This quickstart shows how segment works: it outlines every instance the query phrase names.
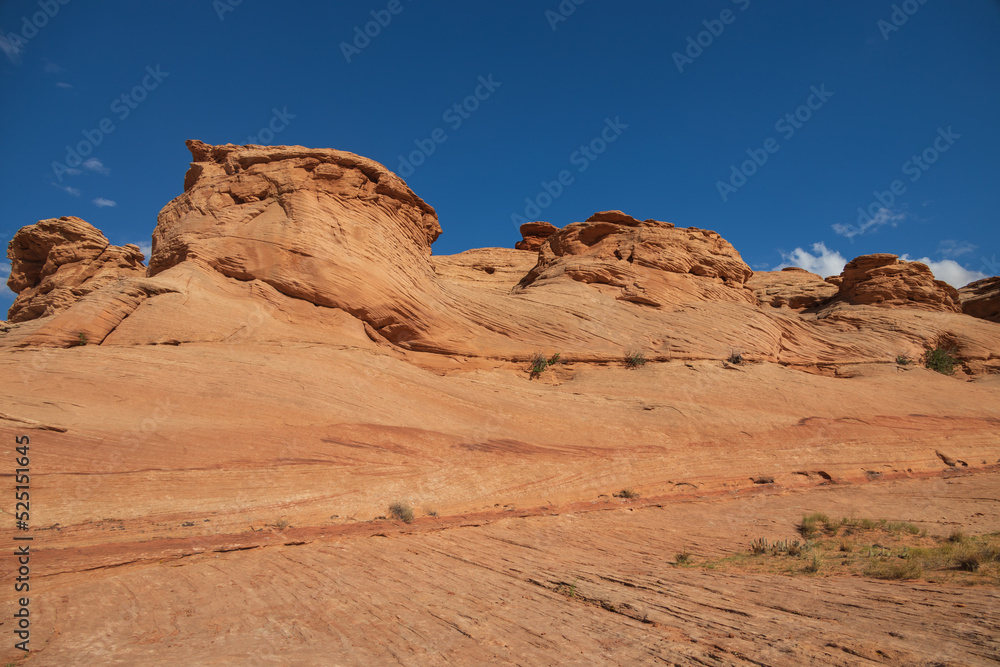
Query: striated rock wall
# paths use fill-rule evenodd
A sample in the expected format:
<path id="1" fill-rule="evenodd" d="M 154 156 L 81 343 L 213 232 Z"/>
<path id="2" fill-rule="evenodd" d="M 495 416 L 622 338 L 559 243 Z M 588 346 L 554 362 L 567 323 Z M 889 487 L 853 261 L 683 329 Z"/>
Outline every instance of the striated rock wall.
<path id="1" fill-rule="evenodd" d="M 1000 277 L 992 277 L 976 281 L 958 290 L 962 311 L 971 316 L 995 322 L 1000 322 Z"/>

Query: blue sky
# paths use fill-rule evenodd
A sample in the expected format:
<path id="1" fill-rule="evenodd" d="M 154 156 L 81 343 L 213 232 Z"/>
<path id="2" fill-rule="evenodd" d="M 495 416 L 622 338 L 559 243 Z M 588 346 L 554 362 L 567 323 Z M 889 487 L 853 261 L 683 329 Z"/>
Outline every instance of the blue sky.
<path id="1" fill-rule="evenodd" d="M 20 226 L 63 215 L 78 215 L 101 229 L 113 243 L 148 244 L 159 209 L 180 192 L 190 156 L 183 142 L 292 144 L 343 149 L 371 157 L 400 172 L 411 187 L 438 211 L 444 233 L 433 249 L 443 255 L 478 247 L 514 245 L 522 217 L 565 225 L 606 209 L 720 231 L 757 271 L 793 263 L 829 276 L 857 254 L 889 252 L 930 262 L 938 277 L 958 285 L 998 270 L 1000 104 L 1000 1 L 940 0 L 806 2 L 750 0 L 599 2 L 595 0 L 516 0 L 476 3 L 375 0 L 371 2 L 159 1 L 5 0 L 0 6 L 0 80 L 5 99 L 0 108 L 0 235 L 5 244 Z M 14 296 L 4 289 L 0 303 L 5 308 Z"/>

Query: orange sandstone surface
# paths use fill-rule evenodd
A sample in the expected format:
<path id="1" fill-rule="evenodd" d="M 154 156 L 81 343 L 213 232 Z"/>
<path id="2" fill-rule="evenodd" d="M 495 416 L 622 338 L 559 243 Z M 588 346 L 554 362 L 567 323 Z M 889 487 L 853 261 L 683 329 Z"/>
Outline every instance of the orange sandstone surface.
<path id="1" fill-rule="evenodd" d="M 88 222 L 67 216 L 23 227 L 7 246 L 16 301 L 0 331 L 0 432 L 13 471 L 15 436 L 31 437 L 31 529 L 14 529 L 13 475 L 7 474 L 0 539 L 31 535 L 31 653 L 2 644 L 0 658 L 42 665 L 91 664 L 987 664 L 1000 659 L 998 587 L 825 575 L 798 577 L 679 568 L 674 555 L 685 549 L 705 557 L 745 552 L 754 538 L 789 539 L 804 512 L 913 521 L 935 534 L 1000 531 L 1000 328 L 995 277 L 958 290 L 934 279 L 927 266 L 888 255 L 863 255 L 829 280 L 801 270 L 754 273 L 719 233 L 605 211 L 561 228 L 542 222 L 525 225 L 516 248 L 484 248 L 449 256 L 431 254 L 441 229 L 435 211 L 384 166 L 348 152 L 292 146 L 213 146 L 190 140 L 193 159 L 181 193 L 160 212 L 147 268 L 137 246 L 115 247 Z M 927 349 L 951 349 L 958 371 L 948 377 L 916 363 Z M 11 638 L 18 595 L 5 583 L 0 630 Z M 412 524 L 385 518 L 395 501 L 415 509 Z M 559 360 L 532 378 L 531 359 L 559 353 Z M 624 359 L 638 351 L 647 363 L 630 369 Z M 14 559 L 6 558 L 4 582 L 13 581 Z M 613 495 L 631 488 L 638 500 Z"/>

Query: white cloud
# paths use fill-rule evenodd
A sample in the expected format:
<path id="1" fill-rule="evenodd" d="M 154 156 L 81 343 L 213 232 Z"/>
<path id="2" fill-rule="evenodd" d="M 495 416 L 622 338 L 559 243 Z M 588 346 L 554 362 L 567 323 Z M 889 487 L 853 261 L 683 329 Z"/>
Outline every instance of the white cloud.
<path id="1" fill-rule="evenodd" d="M 785 262 L 773 268 L 774 271 L 793 266 L 798 267 L 825 277 L 839 275 L 848 261 L 838 252 L 827 248 L 823 242 L 812 244 L 812 253 L 798 247 L 790 253 L 781 253 Z"/>
<path id="2" fill-rule="evenodd" d="M 81 165 L 87 170 L 106 175 L 110 174 L 110 169 L 104 166 L 102 162 L 96 158 L 89 158 Z"/>
<path id="3" fill-rule="evenodd" d="M 115 201 L 107 199 L 102 197 L 98 197 L 91 202 L 100 208 L 109 207 L 115 207 L 118 205 Z"/>
<path id="4" fill-rule="evenodd" d="M 911 258 L 906 254 L 899 258 L 905 261 L 915 261 L 923 263 L 930 268 L 936 279 L 941 280 L 956 288 L 962 287 L 974 281 L 988 277 L 987 275 L 978 271 L 970 271 L 950 258 L 937 262 L 933 261 L 926 257 L 918 259 Z"/>
<path id="5" fill-rule="evenodd" d="M 886 208 L 881 208 L 874 217 L 863 214 L 858 218 L 858 224 L 845 224 L 837 223 L 831 226 L 837 234 L 844 236 L 849 239 L 853 239 L 854 237 L 877 231 L 882 227 L 888 224 L 894 227 L 900 222 L 905 219 L 905 215 L 901 213 L 894 213 L 890 210 Z M 862 216 L 868 219 L 862 220 Z"/>
<path id="6" fill-rule="evenodd" d="M 954 258 L 974 251 L 978 247 L 968 242 L 962 242 L 954 240 L 942 240 L 939 244 L 938 253 L 947 258 Z"/>
<path id="7" fill-rule="evenodd" d="M 4 32 L 0 29 L 0 49 L 12 63 L 19 63 L 21 54 L 24 49 L 24 43 L 17 37 L 13 40 L 8 39 Z"/>
<path id="8" fill-rule="evenodd" d="M 54 186 L 61 190 L 73 196 L 77 196 L 77 197 L 81 195 L 81 191 L 77 188 L 69 186 L 63 186 L 53 183 Z"/>
<path id="9" fill-rule="evenodd" d="M 64 82 L 58 82 L 54 85 L 57 87 L 65 89 L 72 89 L 75 87 L 74 86 L 68 83 Z"/>
<path id="10" fill-rule="evenodd" d="M 10 274 L 11 270 L 11 266 L 9 262 L 0 262 L 0 281 L 6 281 Z"/>

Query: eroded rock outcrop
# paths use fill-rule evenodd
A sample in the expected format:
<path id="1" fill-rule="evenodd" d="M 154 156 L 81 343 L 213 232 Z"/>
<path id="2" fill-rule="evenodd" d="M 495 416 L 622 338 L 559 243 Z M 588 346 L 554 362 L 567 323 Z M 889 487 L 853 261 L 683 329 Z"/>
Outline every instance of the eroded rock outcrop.
<path id="1" fill-rule="evenodd" d="M 299 147 L 211 146 L 199 141 L 186 142 L 194 159 L 184 181 L 185 192 L 162 209 L 154 235 L 149 271 L 151 277 L 183 262 L 192 262 L 241 281 L 260 280 L 283 294 L 321 306 L 342 308 L 364 320 L 390 341 L 416 338 L 434 316 L 424 297 L 434 276 L 429 261 L 431 245 L 441 232 L 434 209 L 413 193 L 400 178 L 375 161 L 342 151 Z"/>
<path id="2" fill-rule="evenodd" d="M 958 290 L 962 311 L 971 316 L 995 322 L 1000 322 L 1000 278 L 996 276 L 975 281 Z"/>
<path id="3" fill-rule="evenodd" d="M 830 375 L 843 364 L 891 363 L 900 353 L 915 358 L 940 339 L 954 341 L 965 368 L 975 375 L 997 369 L 997 324 L 959 313 L 954 296 L 922 264 L 901 262 L 891 255 L 857 258 L 840 277 L 828 279 L 792 270 L 755 276 L 733 247 L 716 232 L 633 217 L 621 211 L 604 211 L 561 229 L 540 222 L 525 227 L 525 238 L 541 243 L 535 252 L 489 247 L 449 256 L 432 256 L 431 245 L 441 232 L 434 210 L 381 164 L 347 152 L 291 146 L 212 146 L 191 140 L 192 161 L 183 192 L 160 211 L 148 276 L 138 270 L 83 297 L 67 309 L 0 331 L 0 347 L 75 346 L 81 335 L 106 347 L 175 344 L 364 345 L 434 369 L 497 360 L 522 362 L 541 350 L 581 362 L 613 363 L 630 350 L 642 350 L 649 360 L 725 359 L 736 349 L 748 360 L 769 361 Z M 91 253 L 114 256 L 94 229 L 73 243 Z M 31 270 L 19 267 L 11 278 L 23 281 Z"/>
<path id="4" fill-rule="evenodd" d="M 11 272 L 7 282 L 8 287 L 18 295 L 9 311 L 8 318 L 11 323 L 22 322 L 59 313 L 93 292 L 123 278 L 143 276 L 146 270 L 142 263 L 144 257 L 137 245 L 113 246 L 99 230 L 78 217 L 62 217 L 46 220 L 21 228 L 8 244 L 7 256 L 11 263 Z"/>
<path id="5" fill-rule="evenodd" d="M 550 223 L 542 221 L 523 223 L 520 227 L 520 232 L 523 238 L 515 244 L 515 249 L 531 251 L 537 251 L 545 241 L 549 237 L 559 229 Z"/>
<path id="6" fill-rule="evenodd" d="M 755 272 L 747 284 L 751 288 L 760 303 L 776 307 L 788 306 L 793 309 L 802 309 L 815 307 L 825 303 L 838 294 L 838 286 L 822 278 L 818 275 L 797 267 L 789 267 L 779 271 Z"/>
<path id="7" fill-rule="evenodd" d="M 837 299 L 843 302 L 858 305 L 892 306 L 961 313 L 958 291 L 946 283 L 935 279 L 930 269 L 923 263 L 900 260 L 896 255 L 882 253 L 860 256 L 848 263 L 842 272 Z"/>
<path id="8" fill-rule="evenodd" d="M 691 299 L 754 302 L 753 294 L 743 286 L 753 273 L 733 247 L 716 232 L 694 228 L 678 229 L 671 223 L 653 220 L 640 221 L 620 211 L 607 211 L 594 214 L 584 222 L 571 224 L 550 235 L 540 249 L 538 263 L 518 284 L 522 290 L 534 284 L 563 277 L 587 284 L 597 284 L 620 288 L 619 299 L 654 306 Z"/>

